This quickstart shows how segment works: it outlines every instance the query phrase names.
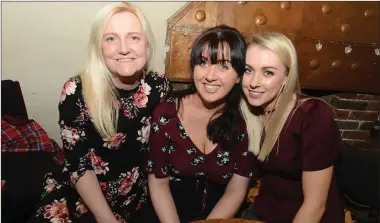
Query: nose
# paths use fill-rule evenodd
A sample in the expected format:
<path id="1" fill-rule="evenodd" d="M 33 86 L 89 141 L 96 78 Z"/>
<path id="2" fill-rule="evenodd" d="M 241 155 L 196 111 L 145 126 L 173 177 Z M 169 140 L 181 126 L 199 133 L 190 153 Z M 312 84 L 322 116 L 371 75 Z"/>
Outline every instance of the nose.
<path id="1" fill-rule="evenodd" d="M 216 78 L 216 65 L 211 65 L 207 71 L 205 78 L 208 82 L 211 82 L 215 80 Z"/>
<path id="2" fill-rule="evenodd" d="M 251 77 L 250 82 L 250 86 L 252 89 L 256 88 L 260 86 L 261 79 L 259 74 L 257 73 L 250 75 Z"/>
<path id="3" fill-rule="evenodd" d="M 130 52 L 130 48 L 127 40 L 122 40 L 121 42 L 120 40 L 119 53 L 125 55 L 129 53 Z"/>

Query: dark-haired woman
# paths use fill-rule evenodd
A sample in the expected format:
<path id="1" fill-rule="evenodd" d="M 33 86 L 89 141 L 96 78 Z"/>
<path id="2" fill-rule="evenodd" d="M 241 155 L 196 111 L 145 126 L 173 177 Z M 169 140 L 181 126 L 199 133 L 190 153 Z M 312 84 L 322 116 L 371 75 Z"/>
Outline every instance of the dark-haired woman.
<path id="1" fill-rule="evenodd" d="M 253 174 L 254 160 L 253 154 L 248 152 L 248 140 L 245 123 L 239 112 L 239 101 L 240 97 L 239 82 L 244 72 L 246 44 L 240 33 L 235 29 L 222 25 L 207 30 L 196 39 L 191 50 L 190 66 L 193 80 L 192 86 L 187 90 L 173 93 L 167 100 L 162 102 L 156 107 L 151 122 L 150 149 L 147 162 L 148 180 L 151 199 L 154 209 L 145 215 L 147 222 L 168 222 L 188 222 L 196 220 L 215 218 L 229 218 L 235 216 L 246 194 L 250 178 Z"/>

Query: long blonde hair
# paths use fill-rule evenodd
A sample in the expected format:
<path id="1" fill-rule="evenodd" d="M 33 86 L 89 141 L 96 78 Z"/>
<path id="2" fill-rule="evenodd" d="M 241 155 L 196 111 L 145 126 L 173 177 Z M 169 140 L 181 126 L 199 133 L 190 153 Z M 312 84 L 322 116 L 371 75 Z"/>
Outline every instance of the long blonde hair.
<path id="1" fill-rule="evenodd" d="M 254 108 L 248 104 L 245 97 L 242 98 L 240 104 L 240 108 L 242 115 L 246 122 L 248 128 L 249 146 L 249 150 L 257 156 L 259 160 L 264 161 L 268 156 L 272 150 L 287 119 L 287 115 L 284 115 L 294 93 L 300 93 L 300 87 L 298 77 L 298 66 L 296 50 L 290 39 L 278 32 L 267 32 L 259 34 L 253 35 L 248 42 L 248 49 L 250 45 L 256 45 L 270 50 L 277 54 L 284 63 L 288 71 L 286 79 L 286 83 L 283 84 L 277 95 L 277 102 L 275 106 L 275 111 L 273 112 L 268 124 L 265 137 L 262 146 L 260 148 L 263 131 L 263 118 L 261 112 L 257 112 L 257 108 Z"/>
<path id="2" fill-rule="evenodd" d="M 149 70 L 150 61 L 154 53 L 154 37 L 150 26 L 142 13 L 137 7 L 130 3 L 123 2 L 108 4 L 98 12 L 93 22 L 90 35 L 90 39 L 88 45 L 88 56 L 84 72 L 81 73 L 81 77 L 83 89 L 83 96 L 93 123 L 100 135 L 104 138 L 110 139 L 115 135 L 117 130 L 118 115 L 117 108 L 115 103 L 117 99 L 118 95 L 117 91 L 112 81 L 112 74 L 107 67 L 104 60 L 102 45 L 102 40 L 104 32 L 110 18 L 117 13 L 127 11 L 136 15 L 140 20 L 147 43 L 148 48 L 147 53 L 148 60 L 146 66 Z"/>

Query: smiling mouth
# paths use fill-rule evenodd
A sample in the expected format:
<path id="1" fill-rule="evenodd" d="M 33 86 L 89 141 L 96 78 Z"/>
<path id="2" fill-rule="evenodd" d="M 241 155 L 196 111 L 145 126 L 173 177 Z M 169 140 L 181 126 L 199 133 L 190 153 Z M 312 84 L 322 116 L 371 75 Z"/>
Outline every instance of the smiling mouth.
<path id="1" fill-rule="evenodd" d="M 116 61 L 121 62 L 126 62 L 136 60 L 133 58 L 123 58 L 121 59 L 116 59 Z"/>
<path id="2" fill-rule="evenodd" d="M 263 94 L 264 92 L 253 91 L 249 91 L 249 95 L 254 96 L 259 96 Z"/>
<path id="3" fill-rule="evenodd" d="M 204 84 L 205 87 L 208 91 L 213 92 L 217 91 L 220 87 L 220 85 L 216 85 Z"/>

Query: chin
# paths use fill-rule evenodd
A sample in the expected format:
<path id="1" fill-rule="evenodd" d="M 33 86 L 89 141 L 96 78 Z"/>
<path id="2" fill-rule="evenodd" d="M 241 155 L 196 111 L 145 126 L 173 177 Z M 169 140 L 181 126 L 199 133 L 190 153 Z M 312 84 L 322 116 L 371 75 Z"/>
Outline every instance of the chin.
<path id="1" fill-rule="evenodd" d="M 200 95 L 201 100 L 206 104 L 211 105 L 217 105 L 222 103 L 225 102 L 225 101 L 223 97 L 219 97 L 215 95 L 216 96 L 205 95 L 207 96 Z"/>
<path id="2" fill-rule="evenodd" d="M 246 98 L 248 99 L 246 100 L 250 106 L 257 107 L 261 107 L 264 103 L 260 100 L 250 98 Z"/>

